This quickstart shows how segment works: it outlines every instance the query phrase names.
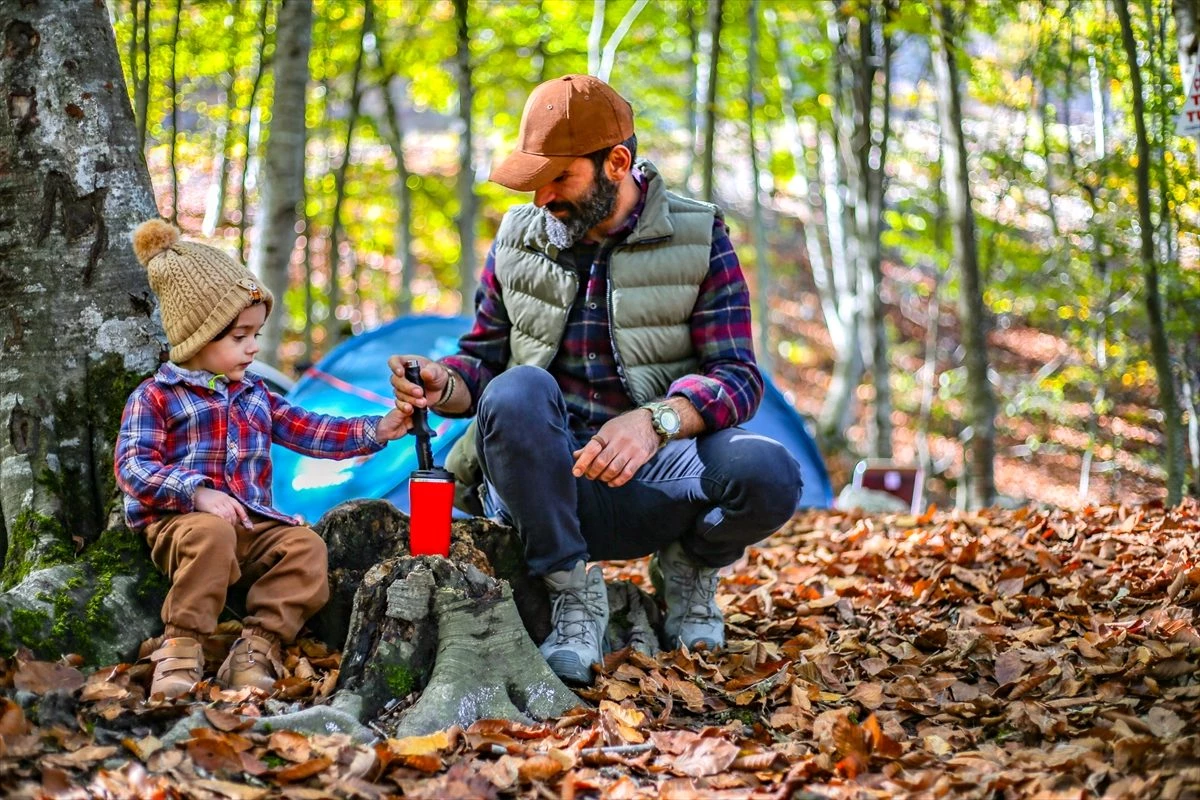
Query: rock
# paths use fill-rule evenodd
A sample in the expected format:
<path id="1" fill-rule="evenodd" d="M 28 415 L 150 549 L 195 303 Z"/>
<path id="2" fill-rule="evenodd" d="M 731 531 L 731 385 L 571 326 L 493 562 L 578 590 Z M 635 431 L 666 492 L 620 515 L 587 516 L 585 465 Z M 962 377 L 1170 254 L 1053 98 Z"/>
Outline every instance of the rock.
<path id="1" fill-rule="evenodd" d="M 869 514 L 906 513 L 910 512 L 910 505 L 894 495 L 881 491 L 855 487 L 851 485 L 846 485 L 839 494 L 834 505 L 836 509 L 844 511 L 853 510 L 860 510 Z"/>

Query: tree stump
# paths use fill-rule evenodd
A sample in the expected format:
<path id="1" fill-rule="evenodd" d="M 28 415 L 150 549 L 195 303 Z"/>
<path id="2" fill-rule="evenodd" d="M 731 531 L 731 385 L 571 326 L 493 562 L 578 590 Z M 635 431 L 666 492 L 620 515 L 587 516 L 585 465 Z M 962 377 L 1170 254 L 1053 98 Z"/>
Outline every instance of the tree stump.
<path id="1" fill-rule="evenodd" d="M 312 628 L 332 644 L 345 628 L 341 673 L 333 703 L 375 723 L 377 730 L 398 736 L 422 734 L 457 724 L 466 727 L 478 719 L 501 718 L 527 722 L 559 716 L 581 703 L 548 667 L 535 645 L 549 633 L 549 603 L 542 580 L 528 578 L 520 540 L 513 529 L 479 517 L 453 523 L 450 558 L 408 555 L 408 517 L 384 501 L 353 501 L 331 510 L 315 527 L 326 540 L 330 558 L 331 602 L 313 621 Z M 658 650 L 658 611 L 653 599 L 632 584 L 624 582 L 609 586 L 611 614 L 605 642 L 611 650 L 631 646 L 649 654 Z"/>

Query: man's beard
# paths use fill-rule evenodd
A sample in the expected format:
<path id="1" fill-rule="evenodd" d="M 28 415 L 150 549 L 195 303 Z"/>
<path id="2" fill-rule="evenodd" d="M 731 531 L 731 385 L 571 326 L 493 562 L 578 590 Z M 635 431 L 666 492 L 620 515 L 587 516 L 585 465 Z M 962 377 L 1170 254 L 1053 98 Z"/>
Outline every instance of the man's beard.
<path id="1" fill-rule="evenodd" d="M 547 236 L 552 244 L 562 250 L 568 249 L 580 240 L 590 230 L 611 215 L 616 203 L 618 185 L 601 173 L 596 176 L 587 194 L 577 203 L 560 200 L 549 203 L 541 209 L 546 222 Z M 567 211 L 566 217 L 561 219 L 553 215 L 553 211 Z"/>

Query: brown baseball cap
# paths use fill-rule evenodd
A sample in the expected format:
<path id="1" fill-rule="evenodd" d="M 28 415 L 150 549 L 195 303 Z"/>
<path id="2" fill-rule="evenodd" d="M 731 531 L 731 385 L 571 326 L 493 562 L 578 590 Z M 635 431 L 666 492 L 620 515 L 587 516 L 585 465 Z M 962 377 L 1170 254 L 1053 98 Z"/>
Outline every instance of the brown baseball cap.
<path id="1" fill-rule="evenodd" d="M 522 115 L 517 150 L 492 168 L 489 180 L 518 191 L 534 191 L 558 176 L 574 159 L 623 142 L 634 134 L 633 114 L 630 104 L 605 82 L 592 76 L 571 74 L 542 83 L 529 96 Z"/>

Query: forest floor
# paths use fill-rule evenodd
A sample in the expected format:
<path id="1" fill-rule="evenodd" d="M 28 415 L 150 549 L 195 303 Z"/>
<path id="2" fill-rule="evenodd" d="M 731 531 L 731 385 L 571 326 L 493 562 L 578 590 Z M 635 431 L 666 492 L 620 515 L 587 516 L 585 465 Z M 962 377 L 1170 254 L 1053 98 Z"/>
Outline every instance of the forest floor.
<path id="1" fill-rule="evenodd" d="M 484 723 L 422 737 L 355 744 L 343 735 L 304 736 L 281 730 L 258 734 L 245 730 L 265 710 L 261 696 L 203 686 L 190 704 L 146 702 L 147 665 L 121 665 L 84 675 L 68 663 L 39 662 L 19 655 L 0 664 L 5 699 L 0 699 L 0 786 L 8 797 L 177 797 L 672 798 L 1180 798 L 1200 795 L 1200 684 L 1196 680 L 1200 643 L 1193 617 L 1200 595 L 1200 507 L 1190 500 L 1175 510 L 1117 505 L 1071 511 L 1030 509 L 872 517 L 824 511 L 803 513 L 729 571 L 718 595 L 729 622 L 729 647 L 716 653 L 672 651 L 652 659 L 627 652 L 612 654 L 578 710 L 543 724 Z M 280 685 L 283 698 L 304 706 L 331 690 L 339 656 L 307 641 L 289 652 L 291 675 Z M 163 730 L 200 705 L 209 723 L 174 745 L 163 745 Z M 607 564 L 608 576 L 647 584 L 645 561 Z"/>

